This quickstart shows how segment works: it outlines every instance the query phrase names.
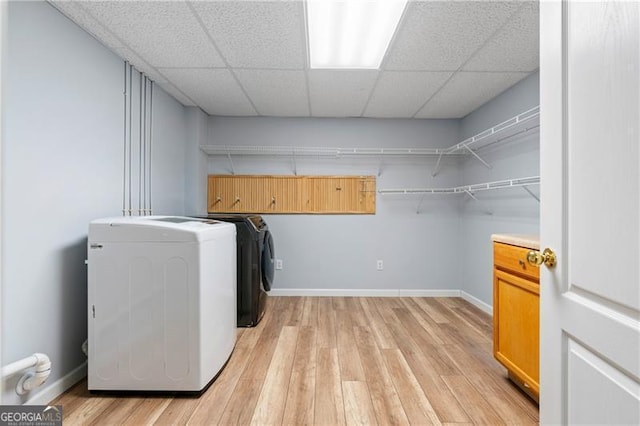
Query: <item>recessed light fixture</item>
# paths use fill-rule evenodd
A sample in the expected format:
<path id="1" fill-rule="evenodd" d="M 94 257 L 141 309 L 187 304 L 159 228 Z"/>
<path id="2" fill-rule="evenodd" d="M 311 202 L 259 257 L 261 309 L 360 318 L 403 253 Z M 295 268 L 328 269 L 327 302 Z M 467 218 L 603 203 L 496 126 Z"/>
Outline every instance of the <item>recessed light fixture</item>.
<path id="1" fill-rule="evenodd" d="M 386 51 L 404 10 L 407 0 L 307 0 L 306 7 L 311 68 L 348 69 L 375 69 L 379 68 Z"/>

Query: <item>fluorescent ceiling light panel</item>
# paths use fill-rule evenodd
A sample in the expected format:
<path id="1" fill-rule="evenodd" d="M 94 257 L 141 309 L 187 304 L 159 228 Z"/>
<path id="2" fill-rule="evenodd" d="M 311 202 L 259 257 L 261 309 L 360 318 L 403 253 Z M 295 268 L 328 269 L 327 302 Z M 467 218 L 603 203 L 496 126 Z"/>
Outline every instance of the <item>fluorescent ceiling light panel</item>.
<path id="1" fill-rule="evenodd" d="M 407 0 L 307 0 L 307 21 L 309 37 L 310 68 L 349 69 L 375 69 L 379 68 L 386 51 L 404 10 Z"/>

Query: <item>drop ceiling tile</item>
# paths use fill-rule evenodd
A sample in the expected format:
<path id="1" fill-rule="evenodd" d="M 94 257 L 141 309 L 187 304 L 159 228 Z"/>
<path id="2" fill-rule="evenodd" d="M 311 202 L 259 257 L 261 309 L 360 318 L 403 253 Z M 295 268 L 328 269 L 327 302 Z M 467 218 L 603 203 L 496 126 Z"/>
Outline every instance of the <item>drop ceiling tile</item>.
<path id="1" fill-rule="evenodd" d="M 386 71 L 381 74 L 364 114 L 368 117 L 380 117 L 384 118 L 399 117 L 412 117 L 424 104 L 445 82 L 453 74 L 449 72 L 394 72 Z"/>
<path id="2" fill-rule="evenodd" d="M 221 52 L 231 67 L 283 69 L 303 69 L 306 64 L 306 43 L 305 39 L 303 1 L 204 1 L 192 3 L 194 10 L 198 13 Z"/>
<path id="3" fill-rule="evenodd" d="M 81 3 L 85 10 L 120 39 L 122 43 L 128 46 L 153 67 L 223 67 L 224 63 L 202 27 L 185 2 L 169 1 L 90 1 Z"/>
<path id="4" fill-rule="evenodd" d="M 249 116 L 256 115 L 256 112 L 229 70 L 225 69 L 160 69 L 163 75 L 178 89 L 191 99 L 207 113 L 213 115 L 228 115 Z"/>
<path id="5" fill-rule="evenodd" d="M 360 117 L 374 87 L 378 72 L 374 70 L 312 70 L 308 72 L 310 96 L 312 115 L 320 117 Z"/>
<path id="6" fill-rule="evenodd" d="M 420 2 L 409 2 L 403 20 L 383 66 L 384 70 L 456 71 L 475 52 L 479 49 L 494 32 L 499 29 L 518 8 L 520 3 L 516 1 L 491 2 L 487 1 L 422 1 Z"/>
<path id="7" fill-rule="evenodd" d="M 305 74 L 304 71 L 280 70 L 235 70 L 236 74 L 241 84 L 257 109 L 260 115 L 271 116 L 309 116 L 309 107 Z"/>
<path id="8" fill-rule="evenodd" d="M 516 71 L 531 72 L 539 67 L 539 11 L 538 2 L 526 2 L 517 15 L 464 66 L 464 71 Z"/>
<path id="9" fill-rule="evenodd" d="M 416 118 L 462 118 L 513 85 L 528 75 L 527 73 L 459 72 L 455 74 L 449 82 L 416 114 Z"/>

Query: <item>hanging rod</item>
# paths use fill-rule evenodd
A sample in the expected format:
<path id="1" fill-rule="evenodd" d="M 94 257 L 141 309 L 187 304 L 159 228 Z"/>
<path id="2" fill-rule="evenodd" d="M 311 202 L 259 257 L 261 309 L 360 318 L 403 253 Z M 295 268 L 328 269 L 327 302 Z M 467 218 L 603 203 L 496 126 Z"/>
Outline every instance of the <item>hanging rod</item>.
<path id="1" fill-rule="evenodd" d="M 480 191 L 492 190 L 515 187 L 524 187 L 539 184 L 540 180 L 540 176 L 533 176 L 535 177 L 530 177 L 497 181 L 449 188 L 418 188 L 396 189 L 382 189 L 378 190 L 378 193 L 383 194 L 404 194 L 408 195 L 413 194 L 447 194 L 474 193 Z"/>
<path id="2" fill-rule="evenodd" d="M 210 155 L 260 155 L 289 156 L 294 155 L 299 156 L 325 156 L 329 157 L 352 156 L 389 156 L 438 155 L 445 152 L 443 148 L 370 148 L 318 147 L 271 146 L 248 146 L 226 145 L 202 145 L 201 150 Z"/>

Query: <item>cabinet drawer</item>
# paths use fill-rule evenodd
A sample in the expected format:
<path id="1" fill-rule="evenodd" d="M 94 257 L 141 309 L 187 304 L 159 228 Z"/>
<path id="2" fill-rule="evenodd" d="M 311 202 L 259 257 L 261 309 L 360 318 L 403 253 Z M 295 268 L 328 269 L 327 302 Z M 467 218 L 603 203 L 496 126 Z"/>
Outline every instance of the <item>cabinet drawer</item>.
<path id="1" fill-rule="evenodd" d="M 539 279 L 539 267 L 529 264 L 526 259 L 528 253 L 531 249 L 495 242 L 494 245 L 494 264 L 496 268 L 508 271 L 537 280 Z"/>

